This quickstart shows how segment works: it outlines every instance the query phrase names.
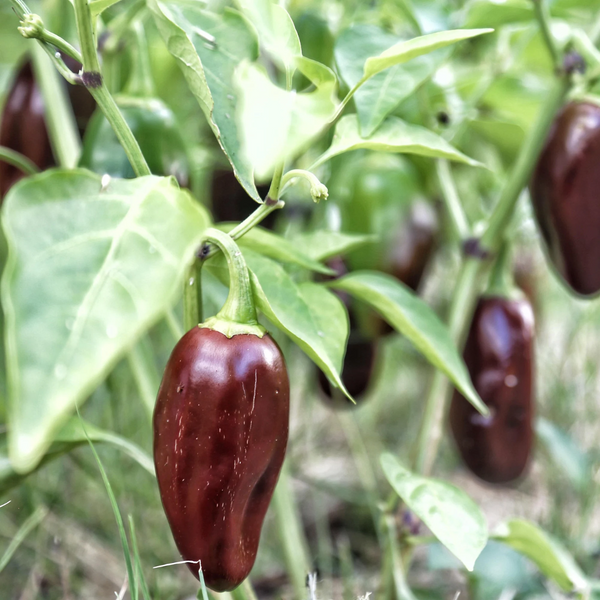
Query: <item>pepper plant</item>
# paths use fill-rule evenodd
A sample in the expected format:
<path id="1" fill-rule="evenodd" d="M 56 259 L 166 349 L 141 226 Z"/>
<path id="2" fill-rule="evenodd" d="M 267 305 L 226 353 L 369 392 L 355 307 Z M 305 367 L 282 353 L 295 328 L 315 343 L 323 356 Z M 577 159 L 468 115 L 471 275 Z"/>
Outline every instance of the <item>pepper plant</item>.
<path id="1" fill-rule="evenodd" d="M 504 402 L 519 404 L 519 452 L 506 474 L 488 474 L 483 479 L 529 485 L 533 429 L 578 491 L 583 535 L 595 505 L 586 457 L 559 426 L 534 416 L 533 366 L 518 357 L 525 343 L 529 362 L 533 323 L 522 323 L 528 338 L 503 345 L 503 337 L 522 335 L 504 324 L 501 310 L 485 330 L 496 362 L 481 375 L 468 359 L 486 348 L 471 335 L 464 362 L 461 353 L 480 297 L 512 292 L 513 257 L 524 253 L 526 232 L 532 230 L 527 187 L 557 115 L 568 101 L 596 102 L 600 69 L 598 0 L 404 0 L 397 2 L 232 0 L 77 0 L 66 2 L 3 0 L 0 28 L 0 92 L 5 100 L 1 132 L 20 130 L 20 145 L 13 147 L 14 136 L 0 136 L 0 160 L 23 173 L 16 184 L 1 172 L 3 358 L 0 490 L 15 508 L 41 506 L 15 532 L 0 572 L 36 526 L 48 521 L 46 507 L 53 502 L 40 480 L 71 465 L 90 473 L 82 446 L 92 445 L 117 521 L 128 574 L 120 597 L 178 598 L 198 586 L 181 565 L 159 505 L 158 488 L 182 559 L 201 581 L 200 597 L 255 599 L 271 561 L 285 572 L 282 596 L 300 598 L 336 592 L 331 581 L 344 580 L 344 597 L 368 593 L 400 600 L 433 597 L 468 589 L 469 597 L 533 597 L 545 588 L 591 599 L 600 584 L 594 579 L 593 552 L 582 540 L 559 540 L 534 521 L 508 516 L 491 528 L 469 485 L 448 475 L 448 457 L 457 453 L 443 443 L 450 398 L 470 403 L 452 411 L 452 428 L 466 464 L 481 476 L 468 457 L 494 464 L 499 447 L 511 456 L 511 437 L 498 425 Z M 316 497 L 323 492 L 364 509 L 377 550 L 374 587 L 353 591 L 352 556 L 347 539 L 332 550 L 328 517 L 316 519 L 314 542 L 297 482 L 302 480 Z M 346 410 L 330 418 L 343 435 L 355 480 L 352 490 L 311 475 L 302 453 L 317 461 L 318 400 L 323 391 Z M 44 120 L 14 108 L 18 71 L 29 59 L 43 99 Z M 156 507 L 151 526 L 160 529 L 162 543 L 156 549 L 132 513 L 126 533 L 116 488 Z M 137 488 L 106 473 L 94 447 L 111 446 L 131 457 L 145 480 Z M 369 385 L 346 386 L 345 354 L 357 335 L 369 350 L 359 361 L 377 363 Z M 228 202 L 214 174 L 227 170 L 236 178 L 229 194 L 247 208 L 239 221 L 215 223 L 216 202 Z M 281 467 L 288 434 L 286 368 L 282 360 L 267 358 L 251 373 L 241 368 L 261 342 L 283 352 L 289 373 L 292 423 L 286 461 Z M 536 568 L 525 577 L 495 583 L 485 558 L 502 554 L 521 567 L 525 556 Z M 33 125 L 46 128 L 56 167 L 35 162 Z M 418 576 L 438 564 L 460 574 L 462 582 L 424 585 Z M 587 173 L 576 193 L 585 211 L 597 213 L 588 197 L 600 176 Z M 89 123 L 78 101 L 72 90 L 88 91 L 97 108 Z M 269 553 L 256 548 L 270 494 L 273 521 L 266 520 Z M 600 143 L 600 125 L 588 123 L 591 148 Z M 349 388 L 374 397 L 356 407 Z M 410 407 L 399 420 L 387 419 L 403 403 Z M 244 349 L 227 363 L 225 347 Z M 507 388 L 495 396 L 486 377 Z M 145 560 L 169 567 L 151 574 Z M 149 455 L 154 411 L 154 466 Z M 275 220 L 272 232 L 259 225 L 268 217 Z M 572 169 L 591 168 L 572 156 Z"/>

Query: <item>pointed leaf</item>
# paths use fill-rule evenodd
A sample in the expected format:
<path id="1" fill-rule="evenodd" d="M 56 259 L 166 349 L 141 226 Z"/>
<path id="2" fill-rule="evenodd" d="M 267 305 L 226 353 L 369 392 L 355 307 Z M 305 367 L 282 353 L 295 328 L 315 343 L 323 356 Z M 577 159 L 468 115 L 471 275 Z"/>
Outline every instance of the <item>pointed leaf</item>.
<path id="1" fill-rule="evenodd" d="M 258 226 L 252 229 L 243 235 L 237 242 L 242 248 L 246 247 L 256 252 L 273 259 L 294 264 L 307 269 L 324 274 L 333 274 L 333 271 L 299 249 L 302 246 L 294 244 L 283 237 Z M 217 227 L 223 231 L 228 232 L 235 227 L 235 223 L 220 223 Z"/>
<path id="2" fill-rule="evenodd" d="M 295 69 L 295 58 L 302 54 L 300 41 L 293 22 L 290 16 L 283 6 L 278 5 L 271 0 L 235 0 L 241 11 L 256 28 L 260 44 L 268 53 L 275 63 L 283 67 L 291 76 Z"/>
<path id="3" fill-rule="evenodd" d="M 294 238 L 293 243 L 304 250 L 308 256 L 318 261 L 323 261 L 336 256 L 343 255 L 356 249 L 375 242 L 376 236 L 357 234 L 349 234 L 324 230 L 318 230 L 298 235 Z"/>
<path id="4" fill-rule="evenodd" d="M 209 124 L 233 168 L 235 175 L 251 197 L 260 202 L 254 182 L 252 167 L 245 159 L 240 147 L 241 143 L 235 115 L 239 99 L 233 81 L 234 71 L 243 60 L 256 60 L 258 53 L 258 47 L 255 34 L 242 16 L 235 11 L 227 10 L 221 15 L 204 10 L 201 3 L 190 0 L 149 0 L 148 6 L 153 12 L 156 24 L 169 51 L 178 62 L 194 95 L 206 116 Z"/>
<path id="5" fill-rule="evenodd" d="M 486 521 L 478 505 L 460 489 L 448 483 L 435 479 L 420 476 L 403 467 L 393 455 L 385 453 L 380 456 L 381 466 L 388 481 L 406 504 L 425 524 L 438 539 L 443 544 L 463 563 L 468 570 L 472 571 L 477 558 L 487 543 L 488 535 Z"/>
<path id="6" fill-rule="evenodd" d="M 506 544 L 527 557 L 534 562 L 543 574 L 554 581 L 564 590 L 569 592 L 582 591 L 588 587 L 586 577 L 569 552 L 556 540 L 536 525 L 528 521 L 520 519 L 513 519 L 499 526 L 494 533 L 493 538 Z"/>
<path id="7" fill-rule="evenodd" d="M 441 137 L 431 131 L 420 126 L 410 124 L 396 117 L 389 117 L 374 134 L 367 138 L 363 138 L 360 134 L 356 115 L 349 115 L 342 118 L 337 124 L 333 140 L 329 149 L 312 165 L 311 170 L 334 156 L 348 151 L 362 148 L 379 151 L 414 154 L 435 158 L 443 158 L 468 164 L 472 166 L 482 166 L 477 162 L 457 150 Z"/>
<path id="8" fill-rule="evenodd" d="M 243 63 L 236 73 L 240 108 L 238 119 L 246 159 L 254 168 L 259 179 L 264 179 L 283 161 L 293 158 L 316 137 L 320 134 L 330 121 L 337 107 L 335 95 L 336 82 L 335 75 L 326 67 L 302 57 L 296 61 L 299 70 L 315 83 L 316 89 L 308 93 L 299 93 L 295 91 L 287 91 L 275 85 L 264 70 L 256 64 Z"/>
<path id="9" fill-rule="evenodd" d="M 280 265 L 269 259 L 249 251 L 244 251 L 244 255 L 249 266 L 254 296 L 257 307 L 270 321 L 285 333 L 306 353 L 334 384 L 338 387 L 350 398 L 341 380 L 339 356 L 343 356 L 347 335 L 343 330 L 321 329 L 322 317 L 319 313 L 320 306 L 310 305 L 306 302 L 304 294 L 312 298 L 315 290 L 306 291 L 299 288 Z M 332 313 L 336 314 L 337 309 L 333 308 Z M 334 305 L 328 301 L 328 307 Z M 338 315 L 335 319 L 340 320 Z"/>
<path id="10" fill-rule="evenodd" d="M 478 395 L 472 383 L 465 365 L 456 348 L 447 329 L 430 307 L 411 290 L 392 276 L 381 273 L 368 271 L 358 271 L 328 283 L 330 287 L 346 291 L 358 299 L 368 304 L 382 315 L 390 325 L 408 338 L 430 363 L 447 375 L 457 388 L 482 415 L 490 412 Z"/>
<path id="11" fill-rule="evenodd" d="M 404 99 L 410 96 L 423 82 L 429 78 L 448 56 L 450 49 L 443 49 L 417 58 L 405 64 L 396 65 L 374 76 L 363 83 L 355 93 L 353 98 L 356 108 L 362 137 L 367 137 L 373 133 L 391 111 Z M 359 24 L 343 31 L 338 38 L 335 48 L 335 56 L 341 77 L 351 89 L 364 77 L 364 64 L 368 58 L 379 54 L 398 43 L 399 38 L 376 26 L 367 24 Z"/>
<path id="12" fill-rule="evenodd" d="M 420 56 L 463 40 L 493 32 L 493 29 L 463 29 L 445 31 L 428 34 L 406 41 L 400 42 L 389 48 L 376 57 L 371 57 L 365 62 L 364 71 L 365 79 L 370 77 L 391 66 L 409 61 Z"/>
<path id="13" fill-rule="evenodd" d="M 209 221 L 207 214 L 189 194 L 175 186 L 172 179 L 149 176 L 132 180 L 112 180 L 103 189 L 100 177 L 85 170 L 64 171 L 54 170 L 27 179 L 11 190 L 3 206 L 4 226 L 10 255 L 2 280 L 2 299 L 5 312 L 9 406 L 9 437 L 11 458 L 17 471 L 27 471 L 34 467 L 50 444 L 54 434 L 77 404 L 83 402 L 137 338 L 170 307 L 203 232 Z"/>

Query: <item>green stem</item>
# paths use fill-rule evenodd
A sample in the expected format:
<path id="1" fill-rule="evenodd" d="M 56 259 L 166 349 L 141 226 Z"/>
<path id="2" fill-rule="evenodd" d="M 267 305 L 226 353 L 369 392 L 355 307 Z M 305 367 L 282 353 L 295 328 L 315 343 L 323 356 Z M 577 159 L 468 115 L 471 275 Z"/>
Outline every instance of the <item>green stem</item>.
<path id="1" fill-rule="evenodd" d="M 201 325 L 221 332 L 228 337 L 240 334 L 252 334 L 262 338 L 265 332 L 264 328 L 258 324 L 248 269 L 243 256 L 237 245 L 229 235 L 216 229 L 209 228 L 205 233 L 201 246 L 201 259 L 206 260 L 208 244 L 213 244 L 219 247 L 225 256 L 229 272 L 229 293 L 225 303 L 216 316 L 209 319 Z"/>
<path id="2" fill-rule="evenodd" d="M 30 159 L 18 152 L 4 146 L 0 146 L 0 160 L 16 167 L 28 175 L 33 175 L 41 171 L 40 170 L 35 163 L 33 163 Z"/>
<path id="3" fill-rule="evenodd" d="M 562 74 L 556 80 L 553 86 L 548 93 L 546 101 L 539 113 L 538 118 L 529 132 L 521 149 L 516 163 L 501 194 L 500 198 L 491 216 L 486 230 L 481 239 L 482 246 L 495 250 L 499 244 L 513 212 L 516 203 L 522 191 L 527 184 L 546 139 L 550 127 L 558 111 L 563 104 L 567 93 L 571 85 L 571 77 Z"/>
<path id="4" fill-rule="evenodd" d="M 274 202 L 268 199 L 258 207 L 252 214 L 230 231 L 228 235 L 234 240 L 236 240 L 240 238 L 257 225 L 271 213 L 275 210 L 283 208 L 285 204 L 282 200 L 278 200 Z M 205 259 L 212 257 L 219 251 L 218 247 L 212 246 L 204 256 Z"/>
<path id="5" fill-rule="evenodd" d="M 293 169 L 283 174 L 280 185 L 280 195 L 283 195 L 288 185 L 293 179 L 304 178 L 310 185 L 310 191 L 313 201 L 318 202 L 321 200 L 326 200 L 328 197 L 328 192 L 327 188 L 314 174 L 309 171 L 301 169 Z"/>
<path id="6" fill-rule="evenodd" d="M 83 72 L 82 80 L 96 101 L 112 127 L 128 158 L 136 175 L 141 176 L 150 175 L 151 173 L 137 141 L 102 79 L 95 43 L 90 10 L 86 0 L 75 0 L 75 11 L 78 34 L 82 50 L 83 66 Z"/>
<path id="7" fill-rule="evenodd" d="M 199 261 L 195 261 L 191 267 L 188 274 L 188 278 L 184 282 L 183 304 L 184 308 L 184 325 L 185 331 L 188 331 L 197 325 L 202 322 L 202 306 L 201 283 L 201 271 L 202 263 Z"/>
<path id="8" fill-rule="evenodd" d="M 305 581 L 310 568 L 310 555 L 307 542 L 302 528 L 301 519 L 290 489 L 289 472 L 286 460 L 283 466 L 273 497 L 273 504 L 288 572 L 294 590 L 294 594 L 297 599 L 304 598 L 306 593 Z"/>
<path id="9" fill-rule="evenodd" d="M 56 48 L 61 52 L 71 57 L 80 62 L 82 61 L 81 53 L 64 39 L 46 28 L 40 16 L 31 12 L 27 12 L 21 16 L 21 21 L 18 30 L 24 38 L 33 39 L 37 39 Z M 29 10 L 24 4 L 18 8 Z"/>
<path id="10" fill-rule="evenodd" d="M 150 63 L 147 39 L 141 20 L 136 20 L 133 25 L 135 44 L 135 58 L 134 67 L 126 88 L 126 91 L 129 95 L 138 97 L 149 98 L 156 96 Z"/>
<path id="11" fill-rule="evenodd" d="M 276 167 L 272 180 L 270 188 L 267 195 L 266 204 L 270 201 L 275 201 L 279 200 L 284 164 L 282 163 Z"/>
<path id="12" fill-rule="evenodd" d="M 44 111 L 46 124 L 56 159 L 60 166 L 71 169 L 76 167 L 81 153 L 81 143 L 75 119 L 65 88 L 45 54 L 44 49 L 38 44 L 34 44 L 32 54 L 35 77 L 40 86 L 44 100 Z"/>
<path id="13" fill-rule="evenodd" d="M 398 538 L 398 534 L 393 514 L 389 514 L 385 516 L 384 523 L 391 562 L 392 573 L 397 600 L 416 600 L 416 598 L 410 589 L 407 582 L 402 561 Z"/>
<path id="14" fill-rule="evenodd" d="M 74 0 L 74 6 L 78 35 L 81 48 L 83 71 L 89 73 L 96 74 L 101 78 L 100 66 L 96 50 L 96 44 L 91 14 L 87 0 Z"/>
<path id="15" fill-rule="evenodd" d="M 560 53 L 558 49 L 554 38 L 551 32 L 550 17 L 544 0 L 532 0 L 535 16 L 536 16 L 545 45 L 549 53 L 555 70 L 558 71 L 560 68 Z"/>
<path id="16" fill-rule="evenodd" d="M 513 288 L 512 281 L 512 269 L 511 254 L 512 244 L 507 238 L 502 244 L 492 270 L 488 287 L 486 291 L 486 295 L 504 297 L 509 297 Z"/>
<path id="17" fill-rule="evenodd" d="M 249 579 L 248 578 L 241 582 L 243 583 L 230 593 L 234 600 L 258 600 L 255 592 L 253 588 Z"/>
<path id="18" fill-rule="evenodd" d="M 436 170 L 444 201 L 453 231 L 454 236 L 459 242 L 467 239 L 471 234 L 471 229 L 459 198 L 449 164 L 448 160 L 436 160 Z"/>

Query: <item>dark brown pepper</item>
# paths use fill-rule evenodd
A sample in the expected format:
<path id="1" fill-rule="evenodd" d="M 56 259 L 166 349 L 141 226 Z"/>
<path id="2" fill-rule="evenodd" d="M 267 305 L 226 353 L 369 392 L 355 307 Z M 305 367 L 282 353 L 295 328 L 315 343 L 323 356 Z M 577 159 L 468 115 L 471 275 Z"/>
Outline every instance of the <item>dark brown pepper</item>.
<path id="1" fill-rule="evenodd" d="M 38 167 L 42 170 L 54 165 L 53 154 L 44 118 L 44 104 L 41 92 L 35 81 L 31 64 L 28 60 L 20 69 L 9 93 L 3 110 L 0 128 L 0 145 L 20 153 L 27 157 Z M 4 198 L 10 188 L 18 181 L 27 175 L 19 169 L 0 160 L 0 199 Z"/>
<path id="2" fill-rule="evenodd" d="M 487 417 L 481 416 L 464 397 L 455 391 L 450 409 L 450 426 L 461 456 L 469 469 L 482 480 L 492 483 L 508 483 L 522 475 L 528 463 L 533 441 L 534 387 L 533 371 L 534 367 L 534 349 L 533 345 L 534 323 L 533 312 L 527 299 L 510 299 L 498 297 L 488 297 L 480 300 L 474 315 L 464 352 L 464 358 L 476 390 L 492 413 Z"/>
<path id="3" fill-rule="evenodd" d="M 571 102 L 563 110 L 554 123 L 538 162 L 531 183 L 531 197 L 540 229 L 546 243 L 550 259 L 567 284 L 577 293 L 583 295 L 593 295 L 600 291 L 600 203 L 597 198 L 600 187 L 600 106 L 587 102 Z"/>
<path id="4" fill-rule="evenodd" d="M 229 338 L 211 329 L 195 327 L 184 335 L 175 348 L 168 362 L 160 388 L 154 414 L 154 458 L 162 501 L 175 541 L 184 560 L 201 562 L 206 585 L 217 592 L 234 589 L 247 577 L 255 561 L 262 525 L 284 458 L 288 435 L 289 401 L 289 382 L 283 357 L 279 348 L 267 333 L 262 337 L 242 334 Z M 197 578 L 199 565 L 190 564 L 190 569 Z"/>

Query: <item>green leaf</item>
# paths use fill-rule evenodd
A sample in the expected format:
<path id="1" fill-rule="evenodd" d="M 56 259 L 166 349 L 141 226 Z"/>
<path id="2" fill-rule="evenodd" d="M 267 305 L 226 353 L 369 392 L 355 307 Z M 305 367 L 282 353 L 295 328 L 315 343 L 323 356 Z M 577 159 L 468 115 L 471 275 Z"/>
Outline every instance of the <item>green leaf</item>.
<path id="1" fill-rule="evenodd" d="M 584 574 L 571 555 L 560 543 L 536 525 L 528 521 L 520 519 L 513 519 L 499 526 L 491 537 L 508 545 L 533 561 L 542 573 L 561 587 L 564 591 L 583 591 L 589 586 Z"/>
<path id="2" fill-rule="evenodd" d="M 243 147 L 247 162 L 251 163 L 258 178 L 262 180 L 269 176 L 277 165 L 283 161 L 292 159 L 323 131 L 335 113 L 337 106 L 335 93 L 336 79 L 332 71 L 320 64 L 305 58 L 298 58 L 296 63 L 300 71 L 314 82 L 316 89 L 308 93 L 299 93 L 295 91 L 287 91 L 273 84 L 264 69 L 258 65 L 246 62 L 241 65 L 236 74 L 240 107 L 238 118 Z"/>
<path id="3" fill-rule="evenodd" d="M 349 333 L 349 319 L 347 310 L 339 297 L 322 285 L 311 282 L 304 282 L 298 286 L 305 302 L 311 310 L 318 331 L 324 331 L 328 333 L 322 340 L 327 352 L 338 372 L 341 372 Z"/>
<path id="4" fill-rule="evenodd" d="M 492 32 L 494 29 L 463 29 L 461 30 L 452 30 L 433 33 L 414 38 L 410 40 L 400 42 L 384 51 L 378 56 L 367 59 L 364 66 L 364 78 L 366 79 L 394 65 L 406 62 L 423 55 L 445 47 L 454 43 Z"/>
<path id="5" fill-rule="evenodd" d="M 397 493 L 411 510 L 421 519 L 442 544 L 463 563 L 468 570 L 472 571 L 477 558 L 487 543 L 488 535 L 486 521 L 478 505 L 460 489 L 446 482 L 417 475 L 402 466 L 394 456 L 385 452 L 380 458 L 382 468 L 387 479 Z"/>
<path id="6" fill-rule="evenodd" d="M 294 237 L 293 243 L 299 247 L 303 248 L 304 252 L 314 260 L 323 261 L 336 256 L 343 255 L 366 245 L 371 244 L 377 241 L 376 236 L 357 234 L 349 234 L 324 230 L 319 230 L 300 234 Z"/>
<path id="7" fill-rule="evenodd" d="M 494 0 L 474 0 L 468 4 L 464 26 L 469 28 L 486 27 L 498 27 L 506 24 L 531 20 L 535 17 L 531 0 L 503 0 L 501 3 Z"/>
<path id="8" fill-rule="evenodd" d="M 122 0 L 93 0 L 89 2 L 89 6 L 92 17 L 95 17 L 99 15 L 107 9 L 121 1 Z"/>
<path id="9" fill-rule="evenodd" d="M 472 383 L 465 365 L 456 348 L 447 329 L 430 307 L 409 288 L 390 275 L 369 271 L 358 271 L 328 283 L 330 287 L 345 291 L 374 308 L 387 320 L 389 324 L 409 339 L 430 363 L 447 375 L 461 393 L 482 415 L 490 412 L 478 395 Z"/>
<path id="10" fill-rule="evenodd" d="M 574 487 L 580 491 L 584 490 L 591 484 L 591 475 L 588 457 L 577 444 L 566 432 L 550 421 L 541 417 L 536 419 L 535 430 L 538 437 L 541 441 L 555 465 L 570 481 Z"/>
<path id="11" fill-rule="evenodd" d="M 242 248 L 246 247 L 265 256 L 279 261 L 291 263 L 310 270 L 324 274 L 333 274 L 333 271 L 299 249 L 302 245 L 292 243 L 281 236 L 260 227 L 254 227 L 240 238 L 236 241 Z M 221 223 L 216 226 L 223 231 L 228 232 L 235 227 L 236 223 Z"/>
<path id="12" fill-rule="evenodd" d="M 353 97 L 359 121 L 362 136 L 367 137 L 373 133 L 385 118 L 401 101 L 410 96 L 425 80 L 429 78 L 448 56 L 448 51 L 443 49 L 430 54 L 419 57 L 405 64 L 396 65 L 370 78 L 362 84 Z M 376 26 L 368 24 L 359 24 L 343 31 L 338 38 L 335 48 L 335 58 L 342 78 L 351 89 L 361 81 L 364 75 L 364 65 L 368 58 L 381 53 L 399 42 L 397 37 Z"/>
<path id="13" fill-rule="evenodd" d="M 21 472 L 32 469 L 43 456 L 55 433 L 78 403 L 82 403 L 141 334 L 170 307 L 209 220 L 207 214 L 189 194 L 175 186 L 172 179 L 149 176 L 132 180 L 112 180 L 103 187 L 99 176 L 83 170 L 63 171 L 55 169 L 25 180 L 11 190 L 4 203 L 4 226 L 10 255 L 2 280 L 2 298 L 6 320 L 10 455 L 16 469 Z"/>
<path id="14" fill-rule="evenodd" d="M 310 170 L 339 154 L 361 148 L 386 152 L 406 153 L 420 155 L 435 158 L 443 158 L 468 164 L 472 166 L 481 166 L 481 164 L 458 151 L 441 137 L 431 131 L 420 126 L 409 124 L 396 117 L 389 117 L 374 134 L 367 138 L 362 138 L 360 134 L 356 115 L 349 115 L 342 118 L 337 125 L 332 143 L 328 150 L 313 164 Z"/>
<path id="15" fill-rule="evenodd" d="M 300 41 L 293 22 L 290 16 L 283 6 L 276 4 L 270 0 L 235 0 L 242 12 L 255 27 L 257 31 L 260 44 L 268 53 L 271 58 L 278 65 L 282 66 L 291 78 L 296 67 L 295 59 L 302 54 Z"/>
<path id="16" fill-rule="evenodd" d="M 235 175 L 251 197 L 261 201 L 254 182 L 252 166 L 243 156 L 236 117 L 236 109 L 239 102 L 238 93 L 233 83 L 235 70 L 242 61 L 257 59 L 258 47 L 255 34 L 243 17 L 235 11 L 227 10 L 221 16 L 202 9 L 201 4 L 193 0 L 149 0 L 148 5 L 154 14 L 156 24 L 169 51 L 178 62 L 194 95 L 206 116 L 209 124 L 233 168 Z"/>
<path id="17" fill-rule="evenodd" d="M 21 544 L 28 536 L 43 520 L 49 512 L 47 508 L 40 506 L 25 520 L 17 532 L 10 541 L 0 560 L 0 574 L 8 564 L 12 558 L 12 557 Z"/>
<path id="18" fill-rule="evenodd" d="M 335 386 L 339 388 L 351 399 L 341 380 L 339 356 L 344 353 L 347 334 L 342 330 L 333 331 L 329 324 L 324 331 L 320 326 L 328 321 L 339 322 L 339 308 L 332 302 L 328 301 L 322 311 L 320 306 L 306 303 L 304 294 L 314 294 L 314 290 L 308 292 L 299 288 L 279 264 L 251 251 L 243 251 L 249 268 L 255 301 L 258 309 L 276 326 L 292 339 L 326 375 Z"/>

